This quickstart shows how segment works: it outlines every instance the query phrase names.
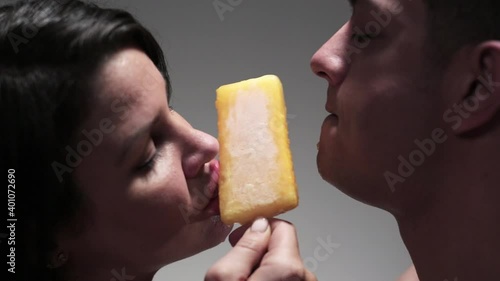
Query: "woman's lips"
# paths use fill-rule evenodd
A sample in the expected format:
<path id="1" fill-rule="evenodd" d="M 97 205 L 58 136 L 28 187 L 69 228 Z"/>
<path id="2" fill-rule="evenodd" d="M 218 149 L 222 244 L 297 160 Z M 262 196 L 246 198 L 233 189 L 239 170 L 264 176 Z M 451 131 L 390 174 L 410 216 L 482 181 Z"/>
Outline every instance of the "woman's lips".
<path id="1" fill-rule="evenodd" d="M 209 171 L 209 181 L 207 185 L 206 184 L 206 189 L 205 193 L 208 197 L 209 201 L 207 205 L 204 209 L 208 214 L 213 215 L 220 215 L 219 203 L 218 192 L 219 170 L 219 161 L 215 159 L 208 163 Z"/>
<path id="2" fill-rule="evenodd" d="M 205 208 L 204 211 L 210 216 L 220 215 L 219 198 L 218 196 L 211 199 L 208 204 Z"/>
<path id="3" fill-rule="evenodd" d="M 209 181 L 206 187 L 207 189 L 207 193 L 209 196 L 209 198 L 213 198 L 217 196 L 219 176 L 219 161 L 215 159 L 208 163 L 209 169 Z"/>

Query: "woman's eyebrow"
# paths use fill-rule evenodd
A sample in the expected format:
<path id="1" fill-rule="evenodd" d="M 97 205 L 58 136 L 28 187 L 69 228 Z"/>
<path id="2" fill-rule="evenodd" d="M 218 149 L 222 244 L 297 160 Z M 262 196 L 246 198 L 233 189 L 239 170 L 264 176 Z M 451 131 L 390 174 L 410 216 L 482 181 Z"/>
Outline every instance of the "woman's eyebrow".
<path id="1" fill-rule="evenodd" d="M 151 129 L 160 119 L 161 114 L 158 114 L 153 120 L 135 131 L 135 132 L 131 134 L 126 138 L 121 146 L 121 151 L 119 156 L 116 162 L 116 165 L 120 165 L 125 159 L 125 158 L 130 150 L 137 141 L 141 139 L 145 136 L 148 135 L 151 130 Z"/>

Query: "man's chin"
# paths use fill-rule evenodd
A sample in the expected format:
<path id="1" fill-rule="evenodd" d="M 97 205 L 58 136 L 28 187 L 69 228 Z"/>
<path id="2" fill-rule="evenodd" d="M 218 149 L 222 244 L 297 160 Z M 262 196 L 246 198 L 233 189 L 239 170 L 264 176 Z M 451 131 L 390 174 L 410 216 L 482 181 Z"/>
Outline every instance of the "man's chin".
<path id="1" fill-rule="evenodd" d="M 323 180 L 333 185 L 335 185 L 335 178 L 334 172 L 336 171 L 333 159 L 328 159 L 327 155 L 326 154 L 321 152 L 322 151 L 318 151 L 316 162 L 317 162 L 317 168 L 319 173 Z"/>
<path id="2" fill-rule="evenodd" d="M 318 169 L 320 175 L 323 180 L 339 190 L 343 191 L 345 185 L 343 185 L 342 180 L 331 171 L 320 169 Z"/>
<path id="3" fill-rule="evenodd" d="M 341 168 L 333 165 L 322 165 L 323 162 L 318 162 L 318 171 L 322 179 L 331 185 L 335 188 L 348 195 L 352 197 L 352 191 L 353 190 L 355 183 L 349 181 L 354 179 L 346 173 L 341 172 Z"/>
<path id="4" fill-rule="evenodd" d="M 342 176 L 329 175 L 329 177 L 323 177 L 323 179 L 335 188 L 347 196 L 357 201 L 370 206 L 386 210 L 387 211 L 392 212 L 393 208 L 391 205 L 390 194 L 388 196 L 387 192 L 382 191 L 376 186 L 362 183 L 351 176 Z"/>
<path id="5" fill-rule="evenodd" d="M 324 155 L 318 154 L 317 163 L 318 171 L 322 179 L 346 195 L 356 200 L 369 205 L 377 207 L 381 207 L 385 204 L 381 204 L 386 196 L 370 181 L 363 180 L 363 179 L 359 174 L 355 174 L 354 170 L 340 165 L 335 165 L 336 162 L 326 158 Z"/>

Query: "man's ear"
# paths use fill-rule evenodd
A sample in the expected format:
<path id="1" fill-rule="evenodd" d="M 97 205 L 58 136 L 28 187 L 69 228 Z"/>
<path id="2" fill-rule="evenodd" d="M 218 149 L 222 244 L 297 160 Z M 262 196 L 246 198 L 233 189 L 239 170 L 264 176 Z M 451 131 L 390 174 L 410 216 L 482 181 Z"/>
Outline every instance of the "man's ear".
<path id="1" fill-rule="evenodd" d="M 467 83 L 465 90 L 461 95 L 457 95 L 452 110 L 459 113 L 456 117 L 462 119 L 455 124 L 454 130 L 459 135 L 477 132 L 491 124 L 494 120 L 496 115 L 500 109 L 500 41 L 488 41 L 477 45 L 471 49 L 469 60 L 466 62 L 469 64 L 464 70 L 470 73 L 467 76 L 472 78 Z"/>

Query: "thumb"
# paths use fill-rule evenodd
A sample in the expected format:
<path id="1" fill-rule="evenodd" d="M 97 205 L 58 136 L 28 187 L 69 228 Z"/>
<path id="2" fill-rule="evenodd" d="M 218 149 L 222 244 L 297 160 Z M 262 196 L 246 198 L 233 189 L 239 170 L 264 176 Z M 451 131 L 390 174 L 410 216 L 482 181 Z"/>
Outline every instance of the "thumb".
<path id="1" fill-rule="evenodd" d="M 246 280 L 251 274 L 253 269 L 257 266 L 264 255 L 266 253 L 271 234 L 268 219 L 262 218 L 254 221 L 251 227 L 248 228 L 233 248 L 221 259 L 213 266 L 209 270 L 204 281 L 227 280 Z"/>

